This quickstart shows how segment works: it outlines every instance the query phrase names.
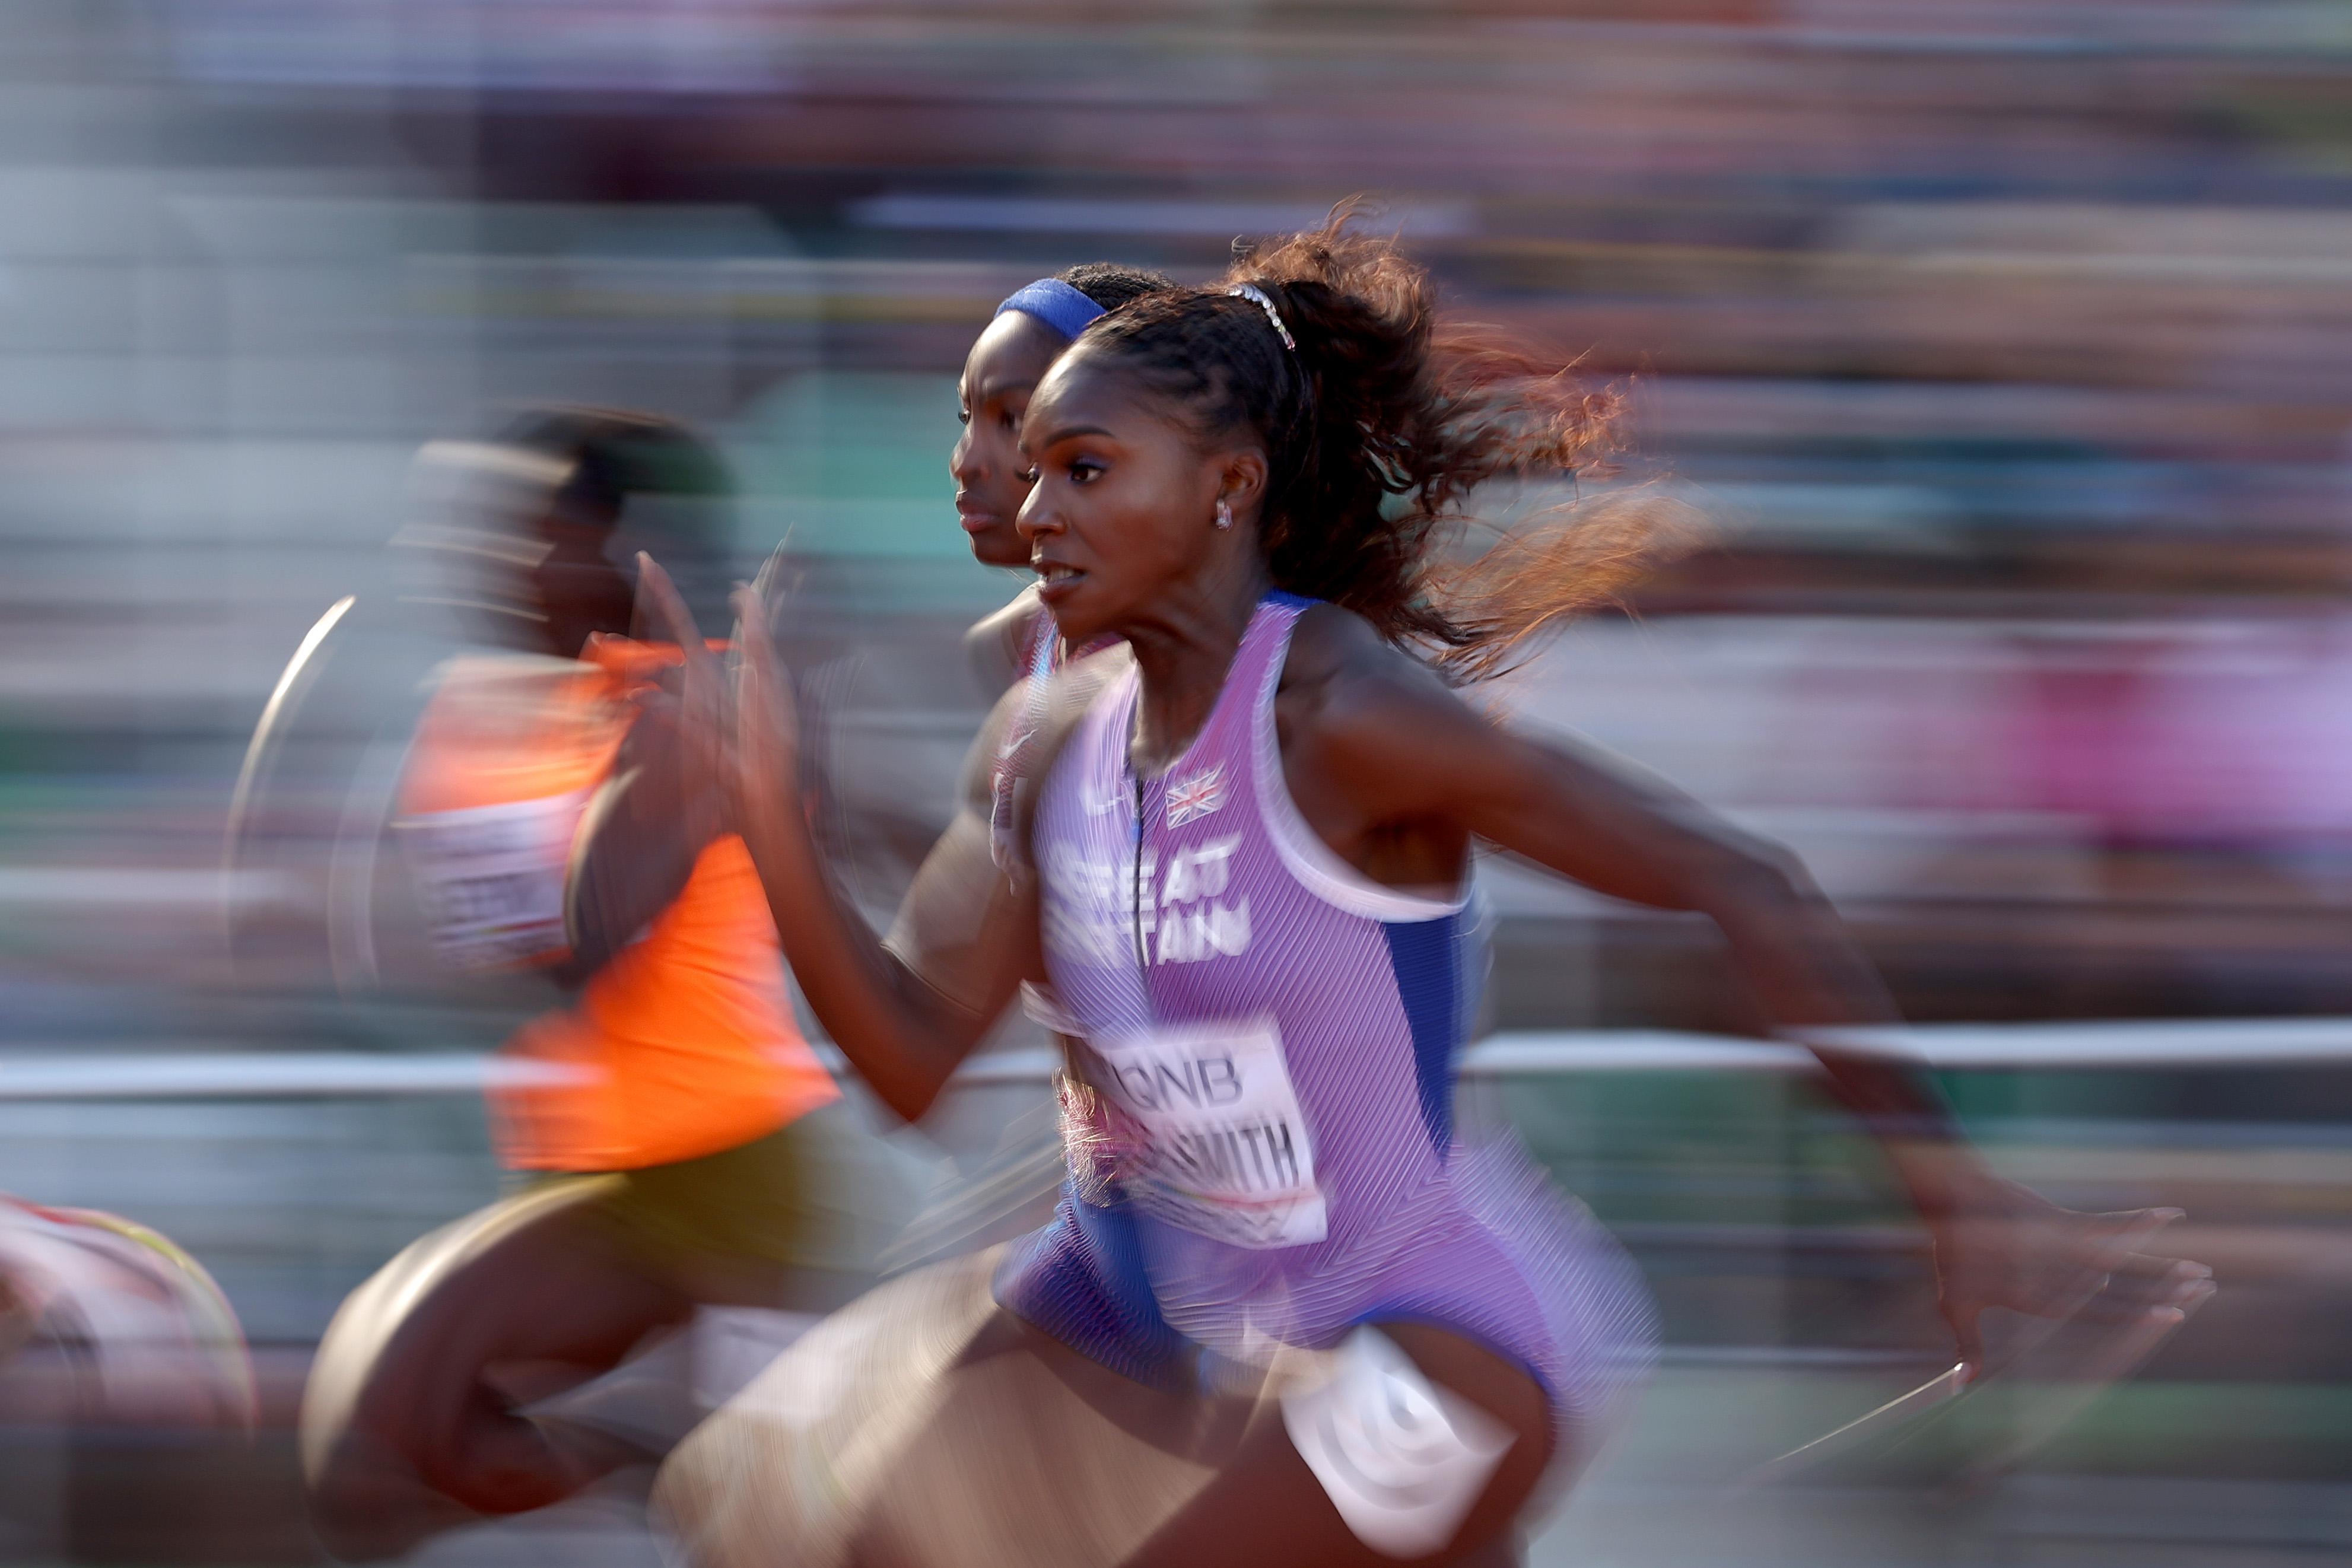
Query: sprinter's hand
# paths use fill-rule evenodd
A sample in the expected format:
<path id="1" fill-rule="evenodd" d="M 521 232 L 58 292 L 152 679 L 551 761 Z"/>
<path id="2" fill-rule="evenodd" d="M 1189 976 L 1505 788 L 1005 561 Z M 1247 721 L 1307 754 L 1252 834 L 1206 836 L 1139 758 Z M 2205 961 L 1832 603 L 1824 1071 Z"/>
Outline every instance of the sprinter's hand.
<path id="1" fill-rule="evenodd" d="M 2092 1214 L 2069 1211 L 2017 1185 L 1986 1175 L 1956 1193 L 1950 1208 L 1927 1217 L 1934 1245 L 1940 1302 L 1971 1379 L 1987 1368 L 1980 1314 L 1994 1306 L 2041 1318 L 2081 1318 L 2112 1323 L 2177 1323 L 2214 1291 L 2210 1268 L 2143 1250 L 2182 1211 L 2167 1207 Z"/>

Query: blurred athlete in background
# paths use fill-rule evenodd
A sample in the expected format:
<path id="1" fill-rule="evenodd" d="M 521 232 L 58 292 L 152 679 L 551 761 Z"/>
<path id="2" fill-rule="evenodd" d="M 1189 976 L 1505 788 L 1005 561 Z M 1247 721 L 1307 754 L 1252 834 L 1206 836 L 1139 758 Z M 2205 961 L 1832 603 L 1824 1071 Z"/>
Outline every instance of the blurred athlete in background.
<path id="1" fill-rule="evenodd" d="M 162 1427 L 194 1432 L 251 1433 L 257 1416 L 255 1379 L 238 1318 L 226 1297 L 201 1264 L 160 1233 L 102 1211 L 37 1205 L 0 1194 L 0 1407 L 12 1422 Z"/>
<path id="2" fill-rule="evenodd" d="M 688 775 L 634 700 L 679 664 L 680 649 L 628 639 L 635 588 L 625 546 L 656 542 L 715 556 L 709 507 L 723 504 L 728 477 L 716 453 L 677 423 L 635 413 L 558 408 L 523 415 L 470 455 L 486 480 L 447 552 L 473 564 L 460 597 L 481 611 L 495 647 L 457 654 L 440 666 L 402 774 L 393 824 L 442 961 L 480 975 L 535 969 L 575 994 L 520 1030 L 507 1049 L 532 1071 L 493 1095 L 502 1161 L 530 1179 L 512 1197 L 415 1243 L 348 1300 L 325 1335 L 305 1398 L 302 1443 L 316 1524 L 330 1550 L 354 1559 L 396 1554 L 440 1528 L 551 1504 L 660 1443 L 548 1406 L 710 1304 L 824 1311 L 859 1287 L 858 1144 L 833 1081 L 795 1027 L 775 931 L 741 838 L 723 827 L 710 782 Z"/>
<path id="3" fill-rule="evenodd" d="M 1030 488 L 1029 463 L 1018 448 L 1022 419 L 1034 389 L 1070 342 L 1094 320 L 1139 298 L 1176 286 L 1159 272 L 1095 261 L 1025 285 L 1004 300 L 969 353 L 958 385 L 962 431 L 950 455 L 958 514 L 975 559 L 984 565 L 1030 572 L 1029 545 L 1014 525 Z M 1048 679 L 1069 654 L 1033 582 L 965 633 L 965 651 L 973 674 L 992 703 L 1013 685 L 1026 694 L 1012 720 L 976 739 L 958 773 L 960 809 L 987 822 L 1000 857 L 1011 849 L 1012 786 L 1044 715 Z M 1050 1120 L 1029 1113 L 1004 1124 L 992 1155 L 930 1204 L 892 1247 L 891 1260 L 899 1266 L 949 1256 L 1030 1229 L 1049 1207 L 1063 1174 L 1059 1132 Z M 1033 1023 L 1058 1035 L 1069 1023 L 1043 983 L 1024 989 L 1024 1010 Z"/>

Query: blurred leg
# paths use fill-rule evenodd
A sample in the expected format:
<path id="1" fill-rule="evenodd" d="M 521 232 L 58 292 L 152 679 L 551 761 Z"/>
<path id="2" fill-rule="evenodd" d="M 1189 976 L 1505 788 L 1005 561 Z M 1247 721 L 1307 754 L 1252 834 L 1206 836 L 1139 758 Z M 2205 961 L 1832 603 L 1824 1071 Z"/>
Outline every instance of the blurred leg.
<path id="1" fill-rule="evenodd" d="M 1217 1477 L 1123 1564 L 1121 1568 L 1175 1568 L 1209 1562 L 1226 1568 L 1301 1564 L 1394 1568 L 1399 1560 L 1377 1552 L 1356 1538 L 1290 1440 L 1276 1405 L 1262 1406 L 1234 1458 L 1223 1465 Z M 1377 1324 L 1434 1382 L 1475 1404 L 1504 1424 L 1515 1436 L 1458 1531 L 1451 1551 L 1412 1561 L 1478 1568 L 1517 1561 L 1512 1526 L 1548 1466 L 1554 1446 L 1547 1396 L 1523 1371 L 1469 1341 L 1421 1322 Z"/>
<path id="2" fill-rule="evenodd" d="M 665 1463 L 655 1502 L 677 1561 L 704 1568 L 1034 1568 L 1041 1563 L 1112 1568 L 1393 1563 L 1357 1540 L 1292 1444 L 1276 1404 L 1148 1388 L 1092 1361 L 992 1304 L 990 1285 L 998 1252 L 903 1275 L 824 1321 L 686 1439 Z M 1538 1386 L 1515 1366 L 1463 1340 L 1420 1324 L 1381 1325 L 1429 1376 L 1505 1422 L 1514 1437 L 1454 1540 L 1451 1553 L 1423 1561 L 1496 1568 L 1517 1560 L 1513 1526 L 1553 1451 L 1549 1406 Z"/>
<path id="3" fill-rule="evenodd" d="M 426 1536 L 480 1515 L 523 1511 L 560 1500 L 623 1461 L 625 1450 L 515 1414 L 515 1406 L 609 1370 L 652 1329 L 688 1320 L 696 1303 L 679 1290 L 654 1280 L 618 1249 L 594 1210 L 608 1186 L 590 1180 L 540 1189 L 503 1202 L 418 1241 L 347 1301 L 323 1340 L 304 1403 L 303 1446 L 316 1529 L 331 1552 L 357 1560 L 398 1554 Z"/>

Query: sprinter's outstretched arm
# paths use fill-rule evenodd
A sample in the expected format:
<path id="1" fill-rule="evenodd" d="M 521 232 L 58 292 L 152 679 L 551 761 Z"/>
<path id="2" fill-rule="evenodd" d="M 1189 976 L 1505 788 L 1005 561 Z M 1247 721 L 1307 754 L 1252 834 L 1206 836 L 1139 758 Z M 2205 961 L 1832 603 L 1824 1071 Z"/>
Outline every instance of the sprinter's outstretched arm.
<path id="1" fill-rule="evenodd" d="M 2070 1314 L 2095 1294 L 2095 1312 L 2112 1317 L 2184 1312 L 2211 1289 L 2203 1266 L 2137 1251 L 2178 1210 L 2077 1215 L 1995 1176 L 1968 1140 L 1925 1068 L 1841 1040 L 1841 1031 L 1901 1022 L 1882 982 L 1798 859 L 1662 786 L 1563 747 L 1517 736 L 1467 707 L 1422 664 L 1381 643 L 1360 619 L 1327 605 L 1300 618 L 1280 696 L 1286 774 L 1328 843 L 1373 845 L 1400 829 L 1443 824 L 1484 839 L 1612 897 L 1711 916 L 1727 937 L 1737 967 L 1782 1032 L 1812 1049 L 1836 1093 L 1878 1137 L 1912 1194 L 1934 1239 L 1941 1303 L 1966 1362 L 1980 1364 L 1979 1313 L 1993 1304 L 2043 1316 Z"/>

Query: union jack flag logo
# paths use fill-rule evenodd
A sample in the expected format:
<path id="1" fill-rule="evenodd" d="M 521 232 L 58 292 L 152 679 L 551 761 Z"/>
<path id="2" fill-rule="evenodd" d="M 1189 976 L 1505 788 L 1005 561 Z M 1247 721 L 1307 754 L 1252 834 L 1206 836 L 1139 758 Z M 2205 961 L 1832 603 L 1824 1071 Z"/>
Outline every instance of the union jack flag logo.
<path id="1" fill-rule="evenodd" d="M 1185 779 L 1171 782 L 1165 798 L 1164 812 L 1167 827 L 1173 829 L 1219 810 L 1224 803 L 1225 787 L 1222 763 Z"/>

